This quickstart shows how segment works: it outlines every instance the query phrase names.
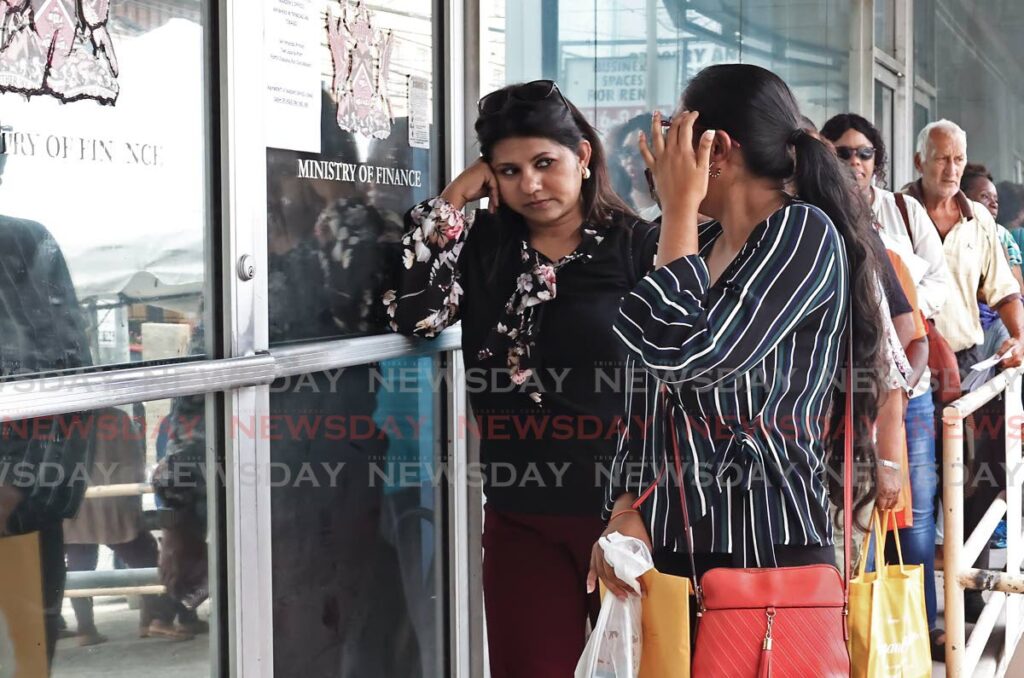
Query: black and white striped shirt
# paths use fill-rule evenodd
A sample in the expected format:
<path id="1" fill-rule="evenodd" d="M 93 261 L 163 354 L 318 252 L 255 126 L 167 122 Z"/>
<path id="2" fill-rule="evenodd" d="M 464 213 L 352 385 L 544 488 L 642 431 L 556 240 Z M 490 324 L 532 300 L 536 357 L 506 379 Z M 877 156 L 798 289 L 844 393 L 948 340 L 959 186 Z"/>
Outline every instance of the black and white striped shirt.
<path id="1" fill-rule="evenodd" d="M 631 427 L 620 441 L 607 496 L 606 511 L 627 490 L 643 498 L 642 510 L 655 546 L 685 551 L 675 468 L 677 449 L 690 518 L 703 538 L 696 551 L 730 553 L 744 566 L 774 566 L 774 545 L 827 545 L 832 543 L 826 484 L 825 444 L 836 373 L 846 328 L 849 271 L 842 237 L 827 216 L 817 208 L 797 201 L 781 209 L 757 227 L 720 278 L 712 285 L 705 260 L 723 229 L 715 221 L 699 228 L 699 255 L 683 257 L 649 274 L 623 302 L 614 330 L 629 351 L 631 369 L 645 371 L 645 386 L 626 399 Z M 674 427 L 677 445 L 670 439 Z"/>

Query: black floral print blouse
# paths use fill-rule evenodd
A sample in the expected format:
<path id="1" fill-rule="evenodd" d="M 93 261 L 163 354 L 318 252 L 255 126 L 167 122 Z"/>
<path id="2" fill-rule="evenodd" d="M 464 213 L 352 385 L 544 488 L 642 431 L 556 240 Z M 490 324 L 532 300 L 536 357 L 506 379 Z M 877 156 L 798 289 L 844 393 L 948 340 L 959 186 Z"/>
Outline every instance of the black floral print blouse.
<path id="1" fill-rule="evenodd" d="M 460 320 L 467 382 L 474 419 L 469 424 L 481 438 L 482 478 L 489 502 L 500 511 L 597 516 L 625 410 L 624 348 L 611 330 L 621 300 L 653 265 L 658 229 L 624 213 L 605 226 L 584 224 L 579 248 L 555 262 L 529 246 L 525 225 L 516 215 L 501 210 L 497 215 L 482 211 L 466 216 L 443 199 L 438 198 L 416 205 L 407 215 L 398 288 L 386 292 L 383 300 L 394 331 L 430 338 Z"/>

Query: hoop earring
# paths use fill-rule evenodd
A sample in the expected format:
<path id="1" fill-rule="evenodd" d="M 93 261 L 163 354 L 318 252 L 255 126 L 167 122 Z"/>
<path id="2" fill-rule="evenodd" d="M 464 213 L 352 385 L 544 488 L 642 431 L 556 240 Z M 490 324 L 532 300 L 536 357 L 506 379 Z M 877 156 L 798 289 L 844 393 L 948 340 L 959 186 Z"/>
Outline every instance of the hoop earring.
<path id="1" fill-rule="evenodd" d="M 709 178 L 716 179 L 720 177 L 722 172 L 721 168 L 709 168 Z"/>
<path id="2" fill-rule="evenodd" d="M 584 166 L 582 170 L 582 174 L 583 180 L 588 180 L 591 176 L 591 172 L 588 166 Z"/>

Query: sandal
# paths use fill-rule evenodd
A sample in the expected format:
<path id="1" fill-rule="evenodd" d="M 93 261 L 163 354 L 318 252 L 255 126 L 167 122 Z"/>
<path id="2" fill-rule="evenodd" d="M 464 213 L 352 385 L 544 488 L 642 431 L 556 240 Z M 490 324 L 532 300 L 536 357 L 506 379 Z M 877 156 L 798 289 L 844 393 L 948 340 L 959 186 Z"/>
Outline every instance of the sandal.
<path id="1" fill-rule="evenodd" d="M 933 661 L 941 662 L 945 662 L 945 630 L 937 628 L 931 630 L 929 634 L 931 657 Z"/>
<path id="2" fill-rule="evenodd" d="M 168 622 L 157 621 L 153 621 L 149 626 L 140 628 L 140 637 L 147 638 L 152 637 L 178 641 L 191 640 L 195 635 Z"/>
<path id="3" fill-rule="evenodd" d="M 101 644 L 107 642 L 108 638 L 94 629 L 94 630 L 76 634 L 78 647 L 86 647 Z"/>

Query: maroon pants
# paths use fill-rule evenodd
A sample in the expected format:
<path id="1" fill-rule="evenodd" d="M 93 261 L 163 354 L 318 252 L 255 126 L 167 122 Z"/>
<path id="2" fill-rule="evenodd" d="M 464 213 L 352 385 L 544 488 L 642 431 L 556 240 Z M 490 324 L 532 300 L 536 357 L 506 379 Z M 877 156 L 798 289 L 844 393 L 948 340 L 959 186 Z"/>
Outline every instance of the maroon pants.
<path id="1" fill-rule="evenodd" d="M 592 547 L 604 529 L 604 523 L 597 517 L 535 515 L 501 512 L 486 506 L 483 540 L 484 552 L 483 574 L 489 655 L 492 678 L 571 678 L 585 644 L 587 615 L 596 615 L 599 605 L 598 596 L 586 594 L 586 580 Z"/>

